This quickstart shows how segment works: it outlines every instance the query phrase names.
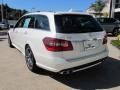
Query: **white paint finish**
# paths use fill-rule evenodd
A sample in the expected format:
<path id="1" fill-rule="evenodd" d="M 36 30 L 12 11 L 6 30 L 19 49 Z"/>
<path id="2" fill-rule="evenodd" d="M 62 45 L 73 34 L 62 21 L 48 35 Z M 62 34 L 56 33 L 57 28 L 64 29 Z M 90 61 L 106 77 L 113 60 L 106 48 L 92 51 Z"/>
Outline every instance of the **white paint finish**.
<path id="1" fill-rule="evenodd" d="M 55 27 L 54 16 L 56 14 L 64 14 L 63 12 L 61 13 L 44 13 L 40 12 L 40 13 L 27 14 L 30 15 L 45 15 L 48 17 L 50 25 L 50 31 L 45 31 L 37 29 L 18 28 L 15 28 L 13 31 L 12 28 L 9 32 L 13 45 L 18 49 L 24 54 L 25 52 L 25 45 L 28 44 L 31 48 L 35 57 L 36 63 L 38 66 L 51 71 L 56 72 L 69 68 L 74 67 L 85 64 L 101 59 L 105 57 L 107 57 L 108 53 L 107 46 L 102 44 L 103 39 L 105 35 L 105 34 L 104 30 L 103 32 L 83 33 L 75 34 L 64 34 L 56 33 Z M 45 47 L 43 40 L 45 37 L 49 37 L 66 40 L 71 41 L 71 42 L 73 46 L 73 50 L 71 51 L 54 52 L 48 51 Z M 95 46 L 93 47 L 95 48 L 87 49 L 84 48 L 86 47 L 87 48 L 88 44 L 93 45 Z M 70 62 L 71 59 L 74 59 L 74 61 Z M 74 14 L 80 14 L 78 13 L 71 13 Z M 66 14 L 68 14 L 67 12 Z M 71 14 L 70 12 L 69 14 Z M 84 15 L 83 13 L 82 15 Z M 85 45 L 83 44 L 87 44 Z M 93 43 L 94 41 L 94 44 Z"/>

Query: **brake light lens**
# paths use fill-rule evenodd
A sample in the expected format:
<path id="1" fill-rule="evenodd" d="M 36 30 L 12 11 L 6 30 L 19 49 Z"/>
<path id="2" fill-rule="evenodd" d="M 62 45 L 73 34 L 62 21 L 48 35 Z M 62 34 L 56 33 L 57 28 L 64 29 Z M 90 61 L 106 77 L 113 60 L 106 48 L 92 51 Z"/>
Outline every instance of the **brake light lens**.
<path id="1" fill-rule="evenodd" d="M 43 39 L 43 42 L 47 50 L 50 51 L 58 52 L 59 51 L 72 51 L 73 49 L 73 47 L 70 41 L 60 39 L 48 37 L 47 37 Z"/>
<path id="2" fill-rule="evenodd" d="M 107 35 L 105 35 L 103 39 L 103 44 L 107 44 L 108 39 L 107 41 Z"/>

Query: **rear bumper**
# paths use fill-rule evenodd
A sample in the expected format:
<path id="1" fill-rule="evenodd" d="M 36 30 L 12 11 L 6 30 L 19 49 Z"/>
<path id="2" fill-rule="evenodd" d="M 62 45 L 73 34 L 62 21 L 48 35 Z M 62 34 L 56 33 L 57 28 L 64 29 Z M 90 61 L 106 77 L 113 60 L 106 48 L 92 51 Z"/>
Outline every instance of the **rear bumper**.
<path id="1" fill-rule="evenodd" d="M 37 66 L 50 71 L 55 72 L 59 72 L 69 69 L 77 67 L 80 67 L 82 71 L 82 69 L 84 69 L 89 68 L 98 64 L 102 62 L 103 60 L 104 62 L 104 60 L 108 55 L 108 50 L 106 49 L 105 51 L 92 55 L 84 57 L 85 58 L 80 57 L 82 58 L 77 58 L 71 61 L 72 60 L 68 61 L 62 58 L 54 57 L 54 56 L 50 58 L 51 57 L 45 57 L 43 58 L 39 56 L 40 57 L 36 58 L 36 62 Z M 39 60 L 43 59 L 42 60 L 42 61 Z M 43 63 L 41 62 L 44 61 Z"/>
<path id="2" fill-rule="evenodd" d="M 106 57 L 104 58 L 99 60 L 89 63 L 79 66 L 71 68 L 70 68 L 60 71 L 61 74 L 65 74 L 63 73 L 67 71 L 73 72 L 76 72 L 82 70 L 95 66 L 100 64 L 108 58 Z"/>

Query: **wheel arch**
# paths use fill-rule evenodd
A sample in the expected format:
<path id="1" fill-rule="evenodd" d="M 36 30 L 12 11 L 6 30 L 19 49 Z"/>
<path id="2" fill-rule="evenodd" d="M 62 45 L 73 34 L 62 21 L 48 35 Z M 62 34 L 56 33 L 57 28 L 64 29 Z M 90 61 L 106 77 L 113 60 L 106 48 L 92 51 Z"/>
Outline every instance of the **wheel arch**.
<path id="1" fill-rule="evenodd" d="M 112 30 L 114 31 L 115 29 L 119 29 L 120 27 L 116 27 Z"/>
<path id="2" fill-rule="evenodd" d="M 29 44 L 26 44 L 25 47 L 26 50 L 27 46 L 29 46 Z"/>
<path id="3" fill-rule="evenodd" d="M 34 50 L 30 43 L 26 43 L 25 45 L 25 49 L 24 50 L 28 47 L 26 46 L 29 46 L 34 56 L 35 59 L 35 55 Z M 25 51 L 24 54 L 25 56 Z M 36 63 L 36 58 L 35 61 Z"/>
<path id="4" fill-rule="evenodd" d="M 25 54 L 25 50 L 27 46 L 29 46 L 35 56 L 35 50 L 33 44 L 29 42 L 27 42 L 24 47 L 24 56 Z"/>

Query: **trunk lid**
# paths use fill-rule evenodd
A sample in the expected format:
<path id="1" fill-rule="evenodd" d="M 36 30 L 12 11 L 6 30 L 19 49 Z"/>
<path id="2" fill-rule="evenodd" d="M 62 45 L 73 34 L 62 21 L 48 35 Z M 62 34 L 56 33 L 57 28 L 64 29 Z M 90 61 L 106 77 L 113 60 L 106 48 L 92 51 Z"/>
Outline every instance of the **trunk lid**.
<path id="1" fill-rule="evenodd" d="M 64 59 L 68 60 L 79 59 L 79 58 L 91 55 L 98 53 L 99 53 L 105 50 L 105 45 L 103 45 L 103 39 L 105 35 L 105 32 L 91 32 L 93 33 L 88 33 L 72 34 L 58 34 L 57 37 L 58 38 L 66 40 L 71 41 L 72 45 L 73 45 L 73 49 L 72 51 L 68 51 L 62 52 L 62 55 Z"/>
<path id="2" fill-rule="evenodd" d="M 71 13 L 73 14 L 57 14 L 54 16 L 55 22 L 55 27 L 57 28 L 55 28 L 57 35 L 56 33 L 56 37 L 62 39 L 66 40 L 71 41 L 71 42 L 73 46 L 73 50 L 71 51 L 63 51 L 62 53 L 63 58 L 70 60 L 88 56 L 90 55 L 94 55 L 94 54 L 102 52 L 104 49 L 105 51 L 105 45 L 102 44 L 104 36 L 105 36 L 105 33 L 99 24 L 93 17 L 89 15 L 79 14 Z"/>

